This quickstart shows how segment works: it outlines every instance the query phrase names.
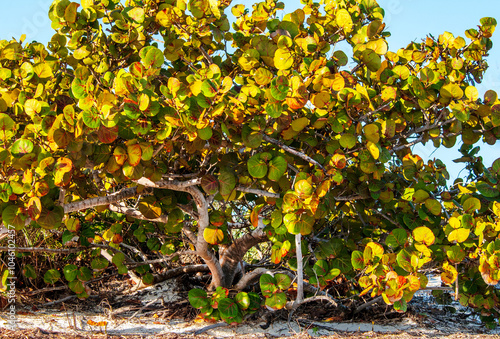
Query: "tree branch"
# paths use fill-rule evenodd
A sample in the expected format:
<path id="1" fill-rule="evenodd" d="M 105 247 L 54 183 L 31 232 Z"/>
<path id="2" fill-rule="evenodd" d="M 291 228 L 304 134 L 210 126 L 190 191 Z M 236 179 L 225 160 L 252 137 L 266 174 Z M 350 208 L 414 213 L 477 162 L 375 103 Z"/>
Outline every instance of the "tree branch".
<path id="1" fill-rule="evenodd" d="M 66 204 L 63 206 L 65 214 L 86 209 L 98 206 L 107 205 L 124 200 L 130 198 L 135 197 L 140 194 L 144 194 L 144 192 L 138 192 L 136 187 L 129 187 L 121 190 L 117 192 L 100 197 L 91 198 Z M 150 192 L 149 190 L 146 190 L 146 194 Z"/>
<path id="2" fill-rule="evenodd" d="M 231 286 L 236 272 L 236 267 L 242 260 L 247 251 L 251 248 L 262 242 L 268 241 L 267 234 L 263 230 L 265 226 L 260 216 L 259 219 L 259 224 L 257 228 L 250 233 L 248 233 L 234 241 L 224 252 L 220 260 L 221 265 L 224 276 L 226 286 Z"/>
<path id="3" fill-rule="evenodd" d="M 283 144 L 282 142 L 272 138 L 264 134 L 263 139 L 275 145 L 276 145 L 287 152 L 288 152 L 318 167 L 324 171 L 325 171 L 325 168 L 319 163 L 315 160 L 304 154 L 290 147 Z"/>
<path id="4" fill-rule="evenodd" d="M 390 101 L 385 104 L 379 107 L 372 111 L 368 112 L 359 118 L 359 121 L 362 122 L 366 121 L 370 116 L 384 109 L 389 106 L 393 102 L 391 101 Z"/>
<path id="5" fill-rule="evenodd" d="M 154 222 L 168 223 L 168 215 L 162 215 L 157 218 L 148 218 L 143 215 L 139 210 L 121 205 L 118 206 L 113 204 L 109 206 L 109 210 L 126 215 L 132 217 L 136 219 L 144 220 Z"/>
<path id="6" fill-rule="evenodd" d="M 212 284 L 215 286 L 221 286 L 222 280 L 222 269 L 220 263 L 213 253 L 208 248 L 208 244 L 204 238 L 204 231 L 209 225 L 208 205 L 202 192 L 196 187 L 192 186 L 177 190 L 183 190 L 191 195 L 197 207 L 199 216 L 198 221 L 198 233 L 195 245 L 197 254 L 203 259 L 210 269 L 213 278 Z"/>
<path id="7" fill-rule="evenodd" d="M 263 190 L 257 189 L 241 186 L 237 186 L 235 189 L 240 192 L 256 194 L 256 195 L 268 197 L 273 198 L 280 198 L 280 196 L 278 193 L 274 193 Z"/>
<path id="8" fill-rule="evenodd" d="M 63 254 L 76 253 L 89 248 L 78 247 L 72 248 L 59 249 L 51 248 L 29 247 L 15 247 L 14 250 L 21 253 L 27 252 L 36 253 L 50 253 Z M 11 250 L 13 249 L 8 247 L 4 246 L 0 248 L 0 252 L 2 252 Z"/>
<path id="9" fill-rule="evenodd" d="M 175 268 L 154 276 L 154 283 L 157 283 L 185 274 L 203 272 L 209 272 L 210 270 L 208 266 L 209 265 L 202 264 L 198 264 L 200 265 L 192 265 Z"/>
<path id="10" fill-rule="evenodd" d="M 201 184 L 201 178 L 195 178 L 188 180 L 184 181 L 180 181 L 172 179 L 163 180 L 154 182 L 147 178 L 143 177 L 135 181 L 135 182 L 146 187 L 149 187 L 163 189 L 169 189 L 179 191 L 184 191 L 184 189 L 189 187 L 194 186 Z"/>
<path id="11" fill-rule="evenodd" d="M 135 262 L 134 264 L 126 265 L 129 267 L 137 267 L 137 266 L 153 264 L 166 262 L 171 260 L 173 257 L 181 255 L 190 254 L 196 254 L 196 252 L 188 250 L 186 251 L 182 251 L 176 252 L 170 255 L 168 255 L 163 258 L 150 260 L 146 260 L 141 262 Z"/>

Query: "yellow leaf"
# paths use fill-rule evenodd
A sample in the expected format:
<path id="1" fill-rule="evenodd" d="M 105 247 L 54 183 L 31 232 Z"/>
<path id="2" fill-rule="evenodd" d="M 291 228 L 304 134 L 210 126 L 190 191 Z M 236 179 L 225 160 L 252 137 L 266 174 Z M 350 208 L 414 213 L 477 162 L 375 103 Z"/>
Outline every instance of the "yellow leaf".
<path id="1" fill-rule="evenodd" d="M 349 13 L 346 9 L 339 9 L 341 10 L 337 11 L 335 20 L 338 26 L 342 27 L 343 28 L 345 32 L 351 32 L 353 24 L 352 19 Z"/>
<path id="2" fill-rule="evenodd" d="M 380 150 L 378 145 L 370 141 L 367 142 L 367 147 L 370 153 L 375 160 L 377 160 L 378 159 L 380 154 Z"/>
<path id="3" fill-rule="evenodd" d="M 461 243 L 467 240 L 469 236 L 470 232 L 470 230 L 469 229 L 460 228 L 453 230 L 448 236 L 448 240 L 451 242 L 455 241 L 459 243 Z"/>
<path id="4" fill-rule="evenodd" d="M 275 67 L 279 70 L 285 70 L 290 68 L 293 64 L 293 58 L 291 54 L 288 50 L 282 49 L 277 49 L 274 56 L 274 63 Z"/>

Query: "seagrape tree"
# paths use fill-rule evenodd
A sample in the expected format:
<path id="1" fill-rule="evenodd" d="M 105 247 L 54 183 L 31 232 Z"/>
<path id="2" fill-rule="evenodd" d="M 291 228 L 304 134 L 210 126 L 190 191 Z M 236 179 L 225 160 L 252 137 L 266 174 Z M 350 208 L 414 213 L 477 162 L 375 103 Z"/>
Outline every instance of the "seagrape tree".
<path id="1" fill-rule="evenodd" d="M 153 284 L 161 268 L 175 269 L 175 260 L 187 265 L 186 256 L 199 265 L 180 267 L 184 271 L 208 270 L 212 278 L 207 290 L 194 289 L 189 294 L 191 303 L 207 318 L 238 322 L 264 304 L 272 308 L 297 307 L 311 291 L 330 299 L 326 292 L 338 279 L 349 282 L 353 289 L 344 297 L 378 297 L 403 312 L 416 291 L 427 287 L 426 272 L 436 271 L 444 284 L 452 287 L 461 303 L 478 309 L 487 323 L 498 321 L 500 291 L 494 287 L 500 279 L 500 158 L 486 169 L 476 143 L 495 144 L 500 135 L 500 102 L 494 90 L 480 96 L 475 86 L 482 80 L 496 22 L 494 18 L 481 18 L 478 26 L 457 37 L 448 32 L 389 51 L 383 9 L 373 0 L 302 0 L 303 8 L 283 15 L 284 3 L 274 0 L 256 3 L 250 9 L 227 0 L 80 0 L 54 0 L 48 12 L 55 33 L 47 45 L 16 39 L 0 41 L 0 213 L 4 227 L 15 227 L 18 238 L 36 232 L 60 237 L 53 250 L 70 255 L 85 253 L 87 261 L 62 262 L 60 267 L 39 273 L 27 262 L 21 273 L 32 280 L 41 275 L 47 284 L 65 283 L 83 299 L 91 292 L 86 282 L 111 270 L 135 278 L 137 283 Z M 418 144 L 450 148 L 459 145 L 467 171 L 464 179 L 449 184 L 447 168 L 441 160 L 424 160 L 412 150 Z M 258 280 L 261 294 L 249 292 L 246 288 Z M 231 24 L 227 17 L 229 10 L 237 19 Z M 10 272 L 4 271 L 3 284 Z"/>

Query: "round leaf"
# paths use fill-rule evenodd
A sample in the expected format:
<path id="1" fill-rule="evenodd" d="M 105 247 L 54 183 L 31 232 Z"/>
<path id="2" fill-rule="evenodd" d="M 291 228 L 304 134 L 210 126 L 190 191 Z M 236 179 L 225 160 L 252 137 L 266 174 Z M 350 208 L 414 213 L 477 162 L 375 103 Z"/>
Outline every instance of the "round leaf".
<path id="1" fill-rule="evenodd" d="M 266 162 L 260 158 L 260 154 L 256 154 L 250 158 L 247 163 L 247 167 L 249 172 L 252 177 L 259 178 L 264 178 L 268 171 L 268 168 Z"/>
<path id="2" fill-rule="evenodd" d="M 269 168 L 268 174 L 268 178 L 273 181 L 278 181 L 285 173 L 288 165 L 286 160 L 285 158 L 281 156 L 277 156 L 270 161 L 268 166 Z"/>
<path id="3" fill-rule="evenodd" d="M 415 240 L 416 241 L 424 244 L 428 246 L 432 245 L 435 241 L 435 237 L 433 233 L 429 228 L 425 226 L 420 226 L 422 227 L 418 227 L 413 230 L 413 236 Z"/>

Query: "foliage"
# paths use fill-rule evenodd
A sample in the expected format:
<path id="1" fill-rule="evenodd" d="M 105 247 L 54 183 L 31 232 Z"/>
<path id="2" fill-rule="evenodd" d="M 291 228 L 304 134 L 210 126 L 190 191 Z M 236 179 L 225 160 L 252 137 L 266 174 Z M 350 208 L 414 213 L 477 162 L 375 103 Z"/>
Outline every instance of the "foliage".
<path id="1" fill-rule="evenodd" d="M 89 248 L 91 268 L 68 265 L 62 271 L 72 290 L 85 298 L 84 282 L 106 270 L 110 262 L 121 274 L 140 275 L 146 283 L 153 283 L 154 265 L 133 266 L 122 251 L 128 243 L 140 243 L 145 252 L 178 258 L 179 251 L 188 247 L 206 263 L 212 274 L 213 295 L 194 289 L 188 299 L 204 316 L 239 323 L 244 313 L 254 311 L 259 297 L 242 291 L 232 299 L 227 296 L 245 253 L 260 242 L 270 242 L 270 262 L 294 268 L 294 234 L 302 234 L 308 281 L 323 289 L 339 275 L 358 281 L 362 294 L 379 295 L 403 312 L 416 291 L 427 286 L 424 269 L 437 268 L 445 285 L 458 283 L 460 302 L 480 310 L 486 322 L 497 320 L 500 292 L 494 287 L 500 279 L 500 158 L 488 169 L 477 154 L 479 140 L 493 145 L 500 136 L 500 102 L 495 92 L 487 91 L 482 98 L 473 84 L 481 81 L 496 22 L 494 18 L 481 18 L 479 28 L 466 30 L 464 39 L 446 32 L 392 52 L 388 48 L 383 9 L 373 0 L 304 2 L 304 8 L 282 16 L 283 3 L 271 0 L 254 4 L 251 11 L 238 4 L 229 8 L 237 20 L 231 25 L 226 14 L 231 2 L 224 0 L 128 0 L 123 4 L 116 0 L 55 0 L 48 11 L 55 33 L 48 45 L 14 40 L 0 40 L 0 122 L 1 220 L 17 229 L 63 230 L 61 245 Z M 448 187 L 446 166 L 439 160 L 425 161 L 412 151 L 412 145 L 433 143 L 434 147 L 452 147 L 459 141 L 468 176 Z M 262 275 L 260 282 L 266 305 L 276 309 L 286 306 L 285 286 L 279 276 Z M 62 275 L 54 268 L 42 275 L 47 284 L 57 283 Z M 355 66 L 349 71 L 347 54 L 337 47 L 349 46 Z M 38 276 L 31 265 L 22 269 L 28 278 Z M 92 248 L 108 245 L 107 257 Z"/>

